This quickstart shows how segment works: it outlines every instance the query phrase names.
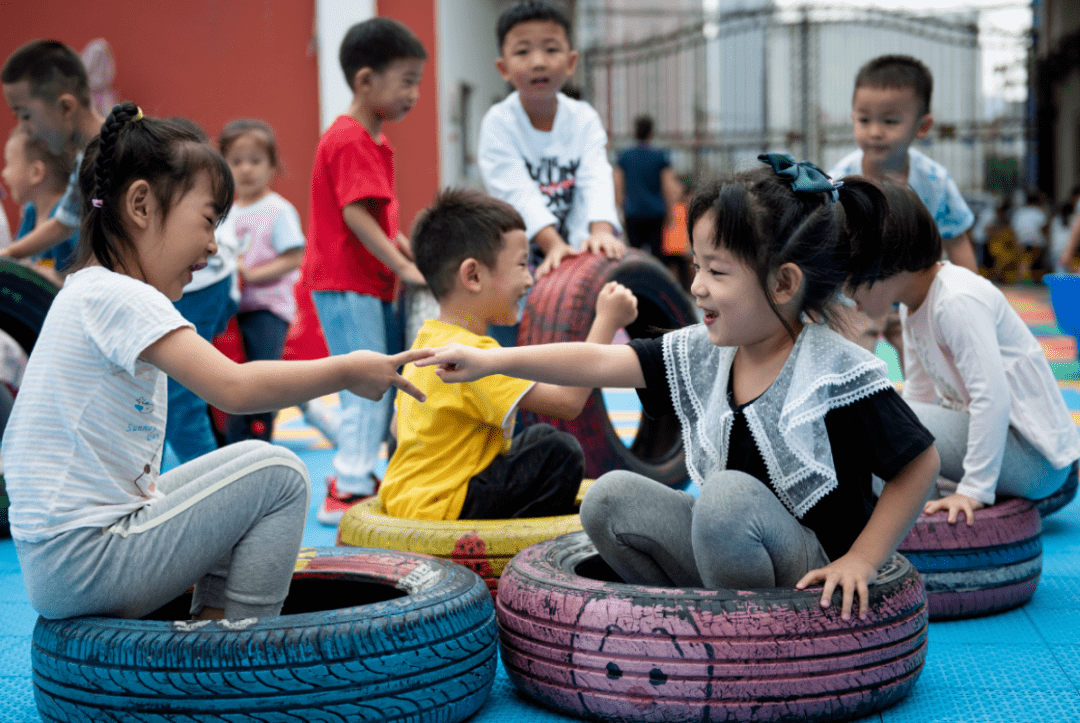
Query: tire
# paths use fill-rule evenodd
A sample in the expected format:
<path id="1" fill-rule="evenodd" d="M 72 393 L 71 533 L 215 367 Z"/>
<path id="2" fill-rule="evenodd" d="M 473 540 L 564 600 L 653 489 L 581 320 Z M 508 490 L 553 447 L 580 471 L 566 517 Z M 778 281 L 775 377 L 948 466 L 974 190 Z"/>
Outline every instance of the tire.
<path id="1" fill-rule="evenodd" d="M 439 521 L 403 519 L 387 515 L 378 499 L 372 498 L 349 508 L 339 523 L 337 545 L 381 548 L 433 555 L 466 566 L 482 577 L 494 599 L 500 577 L 511 558 L 530 545 L 581 529 L 580 517 L 576 514 L 550 517 L 495 520 L 465 520 Z"/>
<path id="2" fill-rule="evenodd" d="M 918 573 L 898 554 L 884 565 L 872 590 L 868 619 L 839 619 L 839 592 L 828 610 L 819 608 L 820 590 L 767 589 L 748 591 L 645 587 L 618 582 L 584 533 L 575 533 L 530 547 L 512 560 L 501 580 L 496 608 L 500 626 L 500 653 L 511 681 L 525 694 L 560 712 L 602 721 L 835 721 L 863 716 L 893 704 L 908 693 L 923 668 L 927 647 L 927 615 L 924 591 Z"/>
<path id="3" fill-rule="evenodd" d="M 1078 475 L 1077 464 L 1074 463 L 1065 482 L 1059 490 L 1045 498 L 1035 500 L 1035 505 L 1042 517 L 1046 517 L 1058 511 L 1070 503 L 1076 497 L 1078 486 Z"/>
<path id="4" fill-rule="evenodd" d="M 614 261 L 597 254 L 580 255 L 563 261 L 557 269 L 540 280 L 529 295 L 519 328 L 518 345 L 585 340 L 594 317 L 597 297 L 602 286 L 609 281 L 617 281 L 630 289 L 638 298 L 638 319 L 625 330 L 631 338 L 649 338 L 698 322 L 693 302 L 661 262 L 638 250 L 630 249 L 622 260 Z M 612 426 L 601 391 L 597 389 L 592 392 L 581 415 L 569 421 L 523 412 L 525 424 L 545 422 L 574 435 L 579 441 L 585 454 L 585 476 L 594 478 L 610 470 L 625 468 L 670 486 L 683 482 L 687 476 L 680 424 L 675 413 L 656 420 L 642 415 L 634 442 L 628 449 Z"/>
<path id="5" fill-rule="evenodd" d="M 39 619 L 33 632 L 32 661 L 35 696 L 42 721 L 155 721 L 226 721 L 230 723 L 278 721 L 460 721 L 475 712 L 488 696 L 496 669 L 496 627 L 491 600 L 480 580 L 465 568 L 426 556 L 367 549 L 304 548 L 281 617 L 218 621 L 169 621 L 187 610 L 178 601 L 157 612 L 161 620 L 128 620 L 107 618 Z M 325 610 L 328 599 L 341 608 Z"/>
<path id="6" fill-rule="evenodd" d="M 923 576 L 931 620 L 964 618 L 1004 611 L 1027 602 L 1034 593 L 1040 579 L 1042 566 L 1041 516 L 1033 501 L 1014 498 L 974 512 L 975 520 L 970 528 L 962 518 L 952 525 L 947 524 L 947 512 L 921 515 L 899 548 Z"/>
<path id="7" fill-rule="evenodd" d="M 53 284 L 31 268 L 8 259 L 0 259 L 0 328 L 14 339 L 27 354 L 32 351 L 51 303 L 59 289 Z"/>

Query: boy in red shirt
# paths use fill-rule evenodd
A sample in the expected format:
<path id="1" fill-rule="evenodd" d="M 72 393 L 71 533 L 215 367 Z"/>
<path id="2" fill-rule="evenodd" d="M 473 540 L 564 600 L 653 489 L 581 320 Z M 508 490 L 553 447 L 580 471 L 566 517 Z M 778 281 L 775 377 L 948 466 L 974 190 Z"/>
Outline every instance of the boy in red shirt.
<path id="1" fill-rule="evenodd" d="M 362 349 L 385 353 L 392 335 L 391 305 L 397 277 L 409 283 L 424 284 L 424 279 L 411 259 L 408 241 L 398 228 L 398 203 L 394 189 L 393 150 L 381 132 L 383 122 L 401 120 L 416 102 L 427 50 L 406 26 L 388 18 L 378 17 L 354 25 L 344 37 L 339 54 L 345 76 L 354 94 L 350 108 L 323 133 L 315 154 L 307 248 L 302 272 L 310 284 L 318 316 L 331 354 L 341 354 Z M 336 525 L 348 507 L 375 493 L 378 481 L 373 472 L 390 414 L 391 394 L 376 403 L 342 391 L 342 422 L 333 464 L 335 474 L 327 477 L 327 494 L 316 515 L 321 524 Z"/>

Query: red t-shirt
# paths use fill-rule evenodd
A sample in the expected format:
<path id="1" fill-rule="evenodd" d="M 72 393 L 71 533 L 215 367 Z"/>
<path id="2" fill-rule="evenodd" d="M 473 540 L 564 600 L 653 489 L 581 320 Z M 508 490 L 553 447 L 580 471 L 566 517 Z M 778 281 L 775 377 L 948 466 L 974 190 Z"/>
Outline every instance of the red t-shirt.
<path id="1" fill-rule="evenodd" d="M 366 129 L 354 118 L 343 114 L 322 134 L 315 154 L 307 242 L 302 273 L 312 291 L 349 291 L 374 296 L 386 301 L 393 299 L 396 276 L 388 267 L 371 254 L 343 220 L 343 209 L 350 203 L 362 200 L 391 242 L 397 237 L 399 205 L 394 190 L 393 150 L 383 135 L 376 144 Z"/>

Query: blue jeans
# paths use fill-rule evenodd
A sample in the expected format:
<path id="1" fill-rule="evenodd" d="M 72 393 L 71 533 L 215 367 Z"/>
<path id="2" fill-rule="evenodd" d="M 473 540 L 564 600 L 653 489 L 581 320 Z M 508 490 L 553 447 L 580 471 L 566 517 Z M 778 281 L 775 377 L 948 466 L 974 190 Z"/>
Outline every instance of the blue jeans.
<path id="1" fill-rule="evenodd" d="M 314 291 L 312 295 L 329 351 L 335 356 L 359 350 L 367 350 L 382 353 L 396 353 L 398 345 L 397 319 L 392 304 L 373 296 L 341 291 Z M 393 394 L 388 392 L 378 401 L 372 401 L 345 391 L 340 391 L 342 418 L 337 451 L 332 461 L 339 492 L 344 494 L 371 495 L 375 490 L 372 475 L 378 461 L 378 454 L 389 425 Z"/>
<path id="2" fill-rule="evenodd" d="M 182 464 L 217 449 L 217 444 L 213 434 L 207 404 L 195 394 L 169 377 L 168 382 L 168 403 L 165 438 Z M 183 317 L 195 325 L 196 332 L 208 341 L 226 329 L 229 320 L 236 312 L 237 306 L 230 295 L 232 279 L 228 277 L 210 286 L 185 294 L 174 305 Z"/>
<path id="3" fill-rule="evenodd" d="M 280 360 L 289 327 L 289 322 L 266 309 L 238 312 L 237 320 L 242 339 L 245 357 L 248 361 L 261 360 Z M 266 412 L 258 414 L 229 415 L 225 433 L 226 443 L 231 444 L 248 439 L 271 440 L 276 412 Z"/>

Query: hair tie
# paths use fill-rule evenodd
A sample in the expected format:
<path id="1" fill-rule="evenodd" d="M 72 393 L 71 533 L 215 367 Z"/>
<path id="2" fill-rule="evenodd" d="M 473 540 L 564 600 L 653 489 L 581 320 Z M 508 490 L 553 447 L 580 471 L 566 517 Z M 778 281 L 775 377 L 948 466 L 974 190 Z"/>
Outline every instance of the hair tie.
<path id="1" fill-rule="evenodd" d="M 132 121 L 137 121 L 143 119 L 144 115 L 140 108 L 137 106 L 137 111 L 136 115 L 132 118 Z"/>
<path id="2" fill-rule="evenodd" d="M 768 153 L 758 155 L 758 160 L 771 165 L 774 171 L 778 174 L 792 179 L 791 187 L 794 192 L 828 192 L 834 203 L 839 200 L 838 189 L 843 185 L 842 181 L 833 182 L 819 167 L 808 161 L 796 161 L 790 154 Z"/>
<path id="3" fill-rule="evenodd" d="M 103 205 L 103 201 L 99 198 L 92 198 L 91 201 L 91 205 L 96 208 L 101 208 Z"/>

